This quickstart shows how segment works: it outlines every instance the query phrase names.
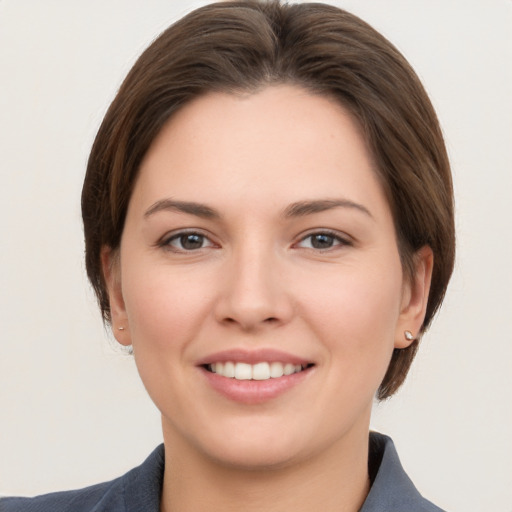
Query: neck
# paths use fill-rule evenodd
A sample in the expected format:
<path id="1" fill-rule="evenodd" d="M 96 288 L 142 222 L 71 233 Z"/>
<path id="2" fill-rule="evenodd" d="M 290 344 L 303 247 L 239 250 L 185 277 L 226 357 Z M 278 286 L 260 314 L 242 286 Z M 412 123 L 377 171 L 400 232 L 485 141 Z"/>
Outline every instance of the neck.
<path id="1" fill-rule="evenodd" d="M 280 467 L 251 469 L 230 466 L 208 458 L 188 446 L 173 442 L 164 434 L 166 450 L 161 512 L 193 512 L 238 511 L 250 512 L 264 510 L 268 512 L 291 510 L 298 512 L 316 510 L 327 512 L 357 512 L 361 507 L 369 491 L 368 464 L 368 431 L 358 435 L 350 434 L 316 457 L 285 464 Z"/>

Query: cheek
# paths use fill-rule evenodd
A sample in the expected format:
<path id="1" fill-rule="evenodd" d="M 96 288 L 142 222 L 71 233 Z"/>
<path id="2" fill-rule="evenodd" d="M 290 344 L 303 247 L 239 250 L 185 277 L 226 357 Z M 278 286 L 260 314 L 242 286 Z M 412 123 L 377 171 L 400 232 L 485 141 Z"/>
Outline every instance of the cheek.
<path id="1" fill-rule="evenodd" d="M 123 294 L 134 347 L 144 344 L 147 349 L 175 351 L 179 347 L 185 346 L 189 340 L 193 339 L 195 334 L 200 327 L 208 299 L 208 291 L 203 285 L 199 286 L 198 275 L 193 276 L 169 267 L 153 265 L 139 266 L 132 264 L 128 261 L 126 267 L 127 271 L 123 275 Z"/>
<path id="2" fill-rule="evenodd" d="M 204 326 L 210 296 L 207 289 L 196 279 L 184 272 L 179 272 L 166 266 L 148 265 L 135 265 L 127 260 L 126 271 L 123 277 L 123 292 L 136 365 L 142 381 L 149 395 L 160 410 L 166 411 L 174 418 L 179 418 L 189 414 L 190 404 L 188 400 L 182 401 L 183 389 L 187 389 L 192 393 L 187 373 L 182 370 L 190 366 L 190 351 Z"/>
<path id="3" fill-rule="evenodd" d="M 371 268 L 355 267 L 339 269 L 324 277 L 319 275 L 300 291 L 303 315 L 316 332 L 316 336 L 323 341 L 331 357 L 332 364 L 343 367 L 344 375 L 357 378 L 358 368 L 362 373 L 366 367 L 368 372 L 381 374 L 386 370 L 394 345 L 395 330 L 399 315 L 401 299 L 401 282 L 402 276 L 400 263 L 393 260 L 387 265 L 377 265 Z"/>

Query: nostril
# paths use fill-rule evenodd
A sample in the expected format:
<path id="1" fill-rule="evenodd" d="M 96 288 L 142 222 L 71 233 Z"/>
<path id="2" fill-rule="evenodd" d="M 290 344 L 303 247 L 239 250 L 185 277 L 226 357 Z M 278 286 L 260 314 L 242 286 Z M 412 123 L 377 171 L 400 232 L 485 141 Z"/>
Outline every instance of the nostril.
<path id="1" fill-rule="evenodd" d="M 271 327 L 275 327 L 284 322 L 280 315 L 270 316 L 269 313 L 274 313 L 271 311 L 261 311 L 261 309 L 240 308 L 240 311 L 220 311 L 221 314 L 217 317 L 219 322 L 228 327 L 238 326 L 244 330 L 253 330 L 264 326 Z"/>

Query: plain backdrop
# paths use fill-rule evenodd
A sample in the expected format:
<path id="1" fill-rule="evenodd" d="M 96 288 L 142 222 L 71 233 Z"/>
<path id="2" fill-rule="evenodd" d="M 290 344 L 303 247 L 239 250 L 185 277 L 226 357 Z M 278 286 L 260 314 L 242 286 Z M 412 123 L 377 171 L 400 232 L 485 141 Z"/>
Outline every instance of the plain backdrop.
<path id="1" fill-rule="evenodd" d="M 156 0 L 0 0 L 0 494 L 28 495 L 83 486 L 115 477 L 141 462 L 161 439 L 159 414 L 146 395 L 130 357 L 118 351 L 102 325 L 92 292 L 85 278 L 79 201 L 86 159 L 97 128 L 124 75 L 142 50 L 172 21 L 205 2 Z M 409 475 L 423 494 L 450 512 L 512 511 L 512 151 L 512 4 L 511 0 L 342 0 L 332 3 L 353 11 L 387 36 L 405 54 L 422 78 L 441 119 L 453 167 L 457 207 L 458 254 L 455 272 L 443 309 L 424 341 L 407 382 L 395 398 L 376 407 L 372 427 L 392 435 Z"/>

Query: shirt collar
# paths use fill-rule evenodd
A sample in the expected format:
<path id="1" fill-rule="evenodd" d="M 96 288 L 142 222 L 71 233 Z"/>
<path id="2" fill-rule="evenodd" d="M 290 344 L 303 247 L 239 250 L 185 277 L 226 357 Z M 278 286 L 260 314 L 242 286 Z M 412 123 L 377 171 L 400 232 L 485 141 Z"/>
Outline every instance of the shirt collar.
<path id="1" fill-rule="evenodd" d="M 390 437 L 371 431 L 369 441 L 369 471 L 372 484 L 370 491 L 362 507 L 359 512 L 408 512 L 412 510 L 419 512 L 442 512 L 442 510 L 430 503 L 421 496 L 403 469 L 393 442 Z M 138 512 L 142 509 L 146 512 L 159 512 L 164 469 L 164 445 L 162 444 L 153 451 L 143 464 L 126 474 L 123 479 L 123 492 L 125 500 L 126 512 Z"/>
<path id="2" fill-rule="evenodd" d="M 359 512 L 387 512 L 391 510 L 395 512 L 408 512 L 412 510 L 419 512 L 442 512 L 442 510 L 423 498 L 405 472 L 401 464 L 393 441 L 387 436 L 371 431 L 369 443 L 369 472 L 373 482 L 369 493 L 362 507 Z"/>

